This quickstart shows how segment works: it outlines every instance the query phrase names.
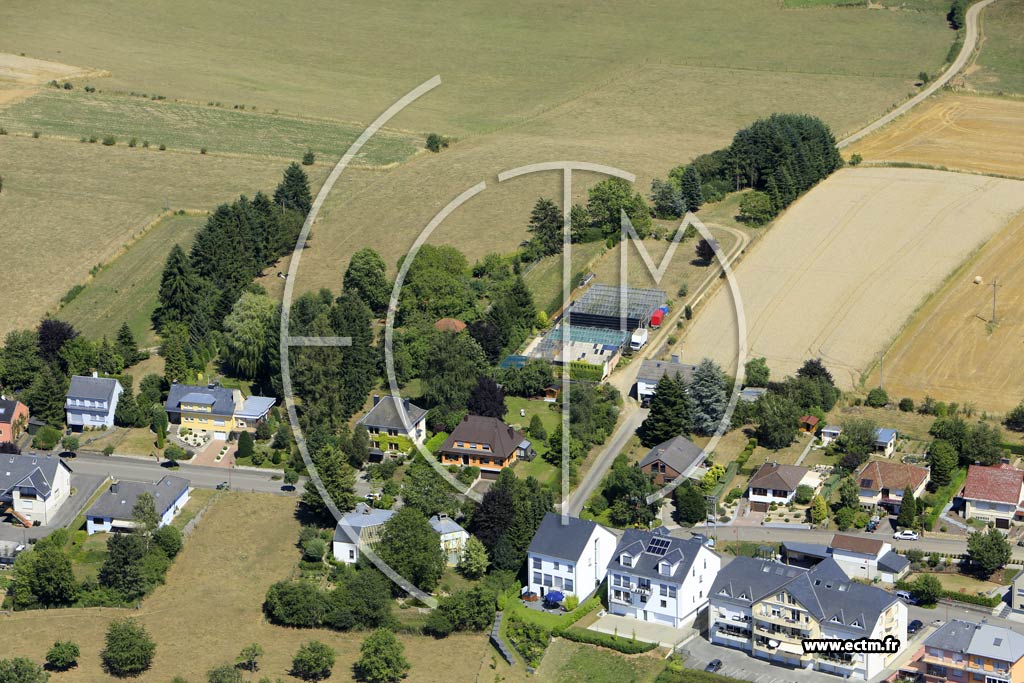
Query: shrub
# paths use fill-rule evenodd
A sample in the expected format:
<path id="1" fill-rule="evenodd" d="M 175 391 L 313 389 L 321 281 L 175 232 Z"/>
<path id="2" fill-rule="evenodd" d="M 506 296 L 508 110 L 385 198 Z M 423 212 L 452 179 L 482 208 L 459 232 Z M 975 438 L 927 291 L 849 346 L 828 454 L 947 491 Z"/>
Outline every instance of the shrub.
<path id="1" fill-rule="evenodd" d="M 796 489 L 794 499 L 798 504 L 805 505 L 810 503 L 814 494 L 814 489 L 807 485 L 799 485 Z"/>
<path id="2" fill-rule="evenodd" d="M 73 88 L 73 84 L 69 82 L 64 82 L 63 85 L 63 89 L 68 90 L 74 89 Z"/>
<path id="3" fill-rule="evenodd" d="M 450 143 L 449 139 L 436 133 L 431 133 L 427 135 L 425 145 L 428 150 L 436 153 L 448 147 Z"/>
<path id="4" fill-rule="evenodd" d="M 850 158 L 848 163 L 852 166 L 858 166 L 862 162 L 863 158 L 859 153 L 854 153 Z"/>
<path id="5" fill-rule="evenodd" d="M 550 631 L 538 624 L 524 621 L 514 616 L 510 616 L 507 623 L 506 634 L 511 643 L 529 665 L 535 666 L 539 663 L 550 640 Z"/>
<path id="6" fill-rule="evenodd" d="M 207 148 L 205 147 L 201 147 L 200 152 L 200 154 L 204 155 L 207 154 Z"/>
<path id="7" fill-rule="evenodd" d="M 161 151 L 165 151 L 166 149 L 166 145 L 163 143 L 161 143 L 158 149 Z"/>
<path id="8" fill-rule="evenodd" d="M 149 146 L 149 141 L 147 140 L 143 140 L 142 145 L 143 148 L 148 148 Z"/>
<path id="9" fill-rule="evenodd" d="M 327 549 L 326 543 L 320 537 L 314 537 L 306 541 L 303 545 L 303 555 L 306 560 L 316 562 L 321 561 L 326 553 Z"/>
<path id="10" fill-rule="evenodd" d="M 5 128 L 1 127 L 0 128 L 0 135 L 7 135 L 8 133 L 8 132 Z"/>
<path id="11" fill-rule="evenodd" d="M 128 141 L 128 146 L 131 148 L 135 148 L 137 145 L 137 138 L 133 137 Z"/>
<path id="12" fill-rule="evenodd" d="M 323 643 L 314 640 L 304 644 L 300 647 L 293 659 L 291 673 L 304 680 L 318 681 L 329 677 L 335 662 L 335 653 L 333 649 Z"/>
<path id="13" fill-rule="evenodd" d="M 40 136 L 40 132 L 38 131 L 33 131 L 32 136 L 34 139 L 38 139 Z"/>
<path id="14" fill-rule="evenodd" d="M 105 135 L 102 140 L 102 144 L 105 146 L 112 146 L 116 144 L 116 138 L 112 135 Z"/>
<path id="15" fill-rule="evenodd" d="M 315 153 L 310 149 L 305 152 L 302 158 L 302 164 L 307 166 L 315 164 Z"/>
<path id="16" fill-rule="evenodd" d="M 183 537 L 181 531 L 175 527 L 170 525 L 166 525 L 156 530 L 153 534 L 153 541 L 156 546 L 162 550 L 169 559 L 173 559 L 180 551 L 183 545 Z"/>
<path id="17" fill-rule="evenodd" d="M 207 683 L 244 683 L 244 679 L 240 670 L 231 664 L 227 663 L 209 671 L 207 675 Z"/>
<path id="18" fill-rule="evenodd" d="M 112 455 L 114 451 L 114 447 L 112 445 L 108 445 L 106 446 L 105 446 L 102 452 L 105 456 L 109 456 Z"/>
<path id="19" fill-rule="evenodd" d="M 65 671 L 77 665 L 77 659 L 80 655 L 80 649 L 78 645 L 71 641 L 56 641 L 46 654 L 46 663 L 53 669 L 59 671 Z"/>
<path id="20" fill-rule="evenodd" d="M 908 397 L 906 397 L 901 399 L 898 405 L 900 412 L 913 412 L 915 407 L 913 399 Z"/>
<path id="21" fill-rule="evenodd" d="M 39 429 L 32 441 L 32 447 L 44 450 L 50 450 L 54 449 L 61 438 L 61 432 L 50 425 L 46 425 Z"/>
<path id="22" fill-rule="evenodd" d="M 168 444 L 164 452 L 164 457 L 169 460 L 174 461 L 183 460 L 188 458 L 188 455 L 185 449 L 174 443 Z"/>
<path id="23" fill-rule="evenodd" d="M 574 594 L 569 594 L 564 598 L 563 603 L 564 608 L 568 611 L 572 611 L 576 609 L 579 605 L 579 597 Z"/>
<path id="24" fill-rule="evenodd" d="M 883 407 L 888 404 L 889 398 L 886 391 L 880 387 L 875 387 L 869 391 L 865 403 L 867 406 L 876 408 Z"/>
<path id="25" fill-rule="evenodd" d="M 639 641 L 634 638 L 627 638 L 622 636 L 595 632 L 578 628 L 570 628 L 559 633 L 560 637 L 576 642 L 606 647 L 620 652 L 624 654 L 638 654 L 651 651 L 656 648 L 658 644 Z"/>
<path id="26" fill-rule="evenodd" d="M 114 676 L 132 676 L 140 674 L 150 667 L 156 648 L 155 643 L 145 629 L 132 619 L 127 618 L 111 621 L 106 634 L 106 645 L 100 656 L 105 670 Z"/>

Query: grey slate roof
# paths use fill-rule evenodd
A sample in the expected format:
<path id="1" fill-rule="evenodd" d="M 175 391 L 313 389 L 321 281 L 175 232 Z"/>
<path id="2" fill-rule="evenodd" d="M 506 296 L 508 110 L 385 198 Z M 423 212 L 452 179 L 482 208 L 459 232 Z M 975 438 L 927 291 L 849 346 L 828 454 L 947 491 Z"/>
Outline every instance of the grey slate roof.
<path id="1" fill-rule="evenodd" d="M 966 652 L 970 646 L 977 624 L 959 619 L 952 619 L 938 629 L 927 638 L 925 642 L 926 647 L 962 653 Z"/>
<path id="2" fill-rule="evenodd" d="M 116 379 L 74 375 L 71 379 L 67 397 L 71 398 L 91 400 L 102 400 L 110 403 L 113 399 L 115 387 L 119 384 Z"/>
<path id="3" fill-rule="evenodd" d="M 897 574 L 903 571 L 911 563 L 907 558 L 893 551 L 890 551 L 878 559 L 878 566 L 881 570 Z"/>
<path id="4" fill-rule="evenodd" d="M 656 461 L 661 461 L 683 475 L 687 475 L 692 471 L 703 464 L 705 456 L 701 448 L 685 437 L 680 435 L 659 444 L 650 450 L 640 462 L 640 467 L 645 467 Z"/>
<path id="5" fill-rule="evenodd" d="M 830 549 L 827 545 L 787 541 L 783 541 L 782 545 L 785 550 L 789 552 L 793 552 L 816 557 L 827 558 L 830 554 Z"/>
<path id="6" fill-rule="evenodd" d="M 666 374 L 673 378 L 678 373 L 687 383 L 691 382 L 693 373 L 696 370 L 696 366 L 677 362 L 650 359 L 642 361 L 637 377 L 638 380 L 642 380 L 647 382 L 656 383 Z"/>
<path id="7" fill-rule="evenodd" d="M 18 401 L 4 399 L 0 399 L 0 423 L 10 424 L 11 423 L 18 404 Z"/>
<path id="8" fill-rule="evenodd" d="M 232 416 L 235 408 L 233 391 L 224 387 L 209 387 L 176 383 L 171 385 L 165 407 L 168 412 L 179 413 L 181 402 L 211 404 L 212 415 Z"/>
<path id="9" fill-rule="evenodd" d="M 728 598 L 736 603 L 749 605 L 784 589 L 820 622 L 833 626 L 838 625 L 870 632 L 880 615 L 897 600 L 895 596 L 881 589 L 851 581 L 834 559 L 827 559 L 809 570 L 773 562 L 738 556 L 720 571 L 711 589 L 710 595 L 712 599 Z M 743 594 L 748 595 L 746 599 L 739 598 Z"/>
<path id="10" fill-rule="evenodd" d="M 45 456 L 21 454 L 1 454 L 0 459 L 0 494 L 5 494 L 17 486 L 30 487 L 34 488 L 39 496 L 45 499 L 49 496 L 58 468 L 63 467 L 70 472 L 70 468 L 57 457 L 50 455 Z"/>
<path id="11" fill-rule="evenodd" d="M 571 561 L 578 561 L 597 524 L 592 521 L 580 519 L 572 516 L 568 517 L 568 524 L 563 525 L 561 516 L 552 512 L 547 512 L 544 517 L 528 548 L 528 552 Z"/>
<path id="12" fill-rule="evenodd" d="M 367 427 L 375 427 L 379 429 L 396 429 L 406 432 L 410 431 L 404 426 L 398 399 L 389 395 L 380 398 L 367 414 L 360 418 L 357 424 Z M 410 428 L 412 428 L 426 415 L 427 411 L 413 404 L 407 400 L 404 400 Z"/>
<path id="13" fill-rule="evenodd" d="M 1000 627 L 982 622 L 975 630 L 968 651 L 971 655 L 1011 662 L 1016 662 L 1024 653 L 1024 635 L 1005 627 Z"/>
<path id="14" fill-rule="evenodd" d="M 755 402 L 763 395 L 767 392 L 767 389 L 762 387 L 746 387 L 740 392 L 739 399 L 751 403 Z"/>
<path id="15" fill-rule="evenodd" d="M 442 535 L 447 534 L 465 532 L 465 529 L 447 515 L 440 516 L 435 514 L 429 520 L 430 525 L 437 533 Z"/>
<path id="16" fill-rule="evenodd" d="M 140 495 L 147 492 L 153 496 L 157 516 L 163 516 L 190 485 L 189 480 L 173 475 L 166 475 L 155 483 L 124 481 L 118 482 L 116 493 L 109 487 L 86 512 L 86 517 L 106 518 L 122 520 L 129 520 L 132 516 L 132 509 Z"/>
<path id="17" fill-rule="evenodd" d="M 393 516 L 397 511 L 373 508 L 365 503 L 361 502 L 356 505 L 354 510 L 343 516 L 336 526 L 334 541 L 350 543 L 354 541 L 342 526 L 347 525 L 353 529 L 356 535 L 360 534 L 363 529 L 383 524 Z"/>
<path id="18" fill-rule="evenodd" d="M 641 577 L 659 580 L 670 578 L 681 583 L 703 546 L 701 539 L 694 537 L 683 539 L 670 536 L 665 528 L 660 527 L 652 531 L 636 529 L 627 529 L 621 538 L 608 567 L 608 571 L 618 571 Z M 646 552 L 652 540 L 657 538 L 669 541 L 664 556 Z M 678 566 L 670 576 L 660 573 L 658 567 L 661 560 L 667 560 L 673 563 L 678 562 Z M 627 567 L 619 563 L 622 553 L 627 553 L 633 557 L 633 567 Z"/>

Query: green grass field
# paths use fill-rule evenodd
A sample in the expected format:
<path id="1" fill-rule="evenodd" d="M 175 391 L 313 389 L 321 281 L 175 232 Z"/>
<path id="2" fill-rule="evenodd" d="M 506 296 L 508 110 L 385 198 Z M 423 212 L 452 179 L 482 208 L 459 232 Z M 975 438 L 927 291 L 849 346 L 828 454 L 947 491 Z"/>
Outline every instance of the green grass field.
<path id="1" fill-rule="evenodd" d="M 988 93 L 1024 94 L 1024 19 L 1024 0 L 1001 0 L 982 12 L 982 26 L 983 38 L 974 69 L 970 71 L 967 80 L 968 86 Z"/>
<path id="2" fill-rule="evenodd" d="M 104 336 L 112 339 L 123 322 L 127 321 L 140 345 L 147 346 L 157 341 L 149 319 L 156 307 L 161 273 L 171 245 L 180 244 L 187 252 L 196 233 L 206 220 L 204 216 L 174 215 L 162 219 L 85 284 L 85 289 L 58 312 L 59 317 L 70 322 L 90 338 L 98 339 Z"/>
<path id="3" fill-rule="evenodd" d="M 320 157 L 332 161 L 340 157 L 363 129 L 362 125 L 195 104 L 152 100 L 124 95 L 90 94 L 77 90 L 46 89 L 38 94 L 0 112 L 0 124 L 12 132 L 29 133 L 39 130 L 43 135 L 70 138 L 114 136 L 118 144 L 126 145 L 132 137 L 140 144 L 147 140 L 154 147 L 164 143 L 168 149 L 198 151 L 206 147 L 209 153 L 241 154 L 297 160 L 310 148 Z M 412 156 L 422 144 L 421 138 L 381 131 L 370 140 L 354 163 L 369 166 L 384 166 L 401 162 Z"/>
<path id="4" fill-rule="evenodd" d="M 420 154 L 388 170 L 345 173 L 325 204 L 300 270 L 296 290 L 338 286 L 338 275 L 353 252 L 366 245 L 380 249 L 392 267 L 439 208 L 468 187 L 485 179 L 488 190 L 447 219 L 430 240 L 459 246 L 471 260 L 492 251 L 509 252 L 522 241 L 530 209 L 538 196 L 560 196 L 559 176 L 555 172 L 496 183 L 497 171 L 535 161 L 574 159 L 614 165 L 637 173 L 637 190 L 646 193 L 651 179 L 696 155 L 724 146 L 738 129 L 774 111 L 800 111 L 822 116 L 840 136 L 871 120 L 911 94 L 918 71 L 936 72 L 953 38 L 940 13 L 823 8 L 813 11 L 785 11 L 776 0 L 658 2 L 627 9 L 607 0 L 582 6 L 533 2 L 514 7 L 445 1 L 427 6 L 405 0 L 384 10 L 376 3 L 320 4 L 306 12 L 292 12 L 268 0 L 256 0 L 243 8 L 194 0 L 139 3 L 117 0 L 102 4 L 15 0 L 0 7 L 6 51 L 107 71 L 110 77 L 88 79 L 102 94 L 49 91 L 14 106 L 9 114 L 21 131 L 38 114 L 38 127 L 74 138 L 60 143 L 62 156 L 120 162 L 118 169 L 97 172 L 103 187 L 87 194 L 26 169 L 16 147 L 0 150 L 12 163 L 3 171 L 13 190 L 22 179 L 40 187 L 69 187 L 74 199 L 55 198 L 61 216 L 30 215 L 25 222 L 61 236 L 85 223 L 105 226 L 106 249 L 87 239 L 90 266 L 128 240 L 131 228 L 153 219 L 163 202 L 141 202 L 142 195 L 168 195 L 176 180 L 187 179 L 193 193 L 189 201 L 171 199 L 171 208 L 207 209 L 253 187 L 244 166 L 268 162 L 231 155 L 240 151 L 291 156 L 311 144 L 310 132 L 338 136 L 324 143 L 323 163 L 351 139 L 352 129 L 336 121 L 368 122 L 414 86 L 439 73 L 444 83 L 391 121 L 394 131 L 439 132 L 458 139 L 442 154 Z M 167 137 L 165 144 L 209 148 L 210 154 L 172 153 L 179 178 L 146 178 L 146 188 L 138 188 L 139 165 L 158 152 L 77 143 L 80 134 Z M 60 277 L 42 277 L 30 300 L 54 302 L 84 276 L 82 270 L 63 268 Z M 100 214 L 118 202 L 132 205 L 138 218 L 101 221 Z M 581 201 L 595 176 L 574 174 L 574 201 Z M 235 166 L 235 184 L 230 189 L 210 175 Z M 159 102 L 117 94 L 135 91 L 167 97 Z M 21 144 L 22 136 L 8 136 L 0 145 Z"/>
<path id="5" fill-rule="evenodd" d="M 889 9 L 896 9 L 923 12 L 939 12 L 944 13 L 948 11 L 950 3 L 946 0 L 880 0 L 873 4 Z M 785 8 L 798 9 L 828 7 L 861 8 L 866 8 L 869 3 L 865 0 L 782 0 Z"/>

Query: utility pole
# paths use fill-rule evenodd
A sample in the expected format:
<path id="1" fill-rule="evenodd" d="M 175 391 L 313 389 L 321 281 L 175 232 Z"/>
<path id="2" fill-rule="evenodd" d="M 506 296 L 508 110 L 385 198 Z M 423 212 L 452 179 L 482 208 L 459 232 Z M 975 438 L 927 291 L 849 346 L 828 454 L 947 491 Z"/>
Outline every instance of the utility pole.
<path id="1" fill-rule="evenodd" d="M 879 355 L 879 388 L 884 388 L 883 372 L 884 354 L 883 350 Z"/>
<path id="2" fill-rule="evenodd" d="M 991 321 L 993 325 L 997 323 L 996 312 L 997 291 L 998 285 L 998 277 L 994 278 L 992 283 L 993 295 Z"/>

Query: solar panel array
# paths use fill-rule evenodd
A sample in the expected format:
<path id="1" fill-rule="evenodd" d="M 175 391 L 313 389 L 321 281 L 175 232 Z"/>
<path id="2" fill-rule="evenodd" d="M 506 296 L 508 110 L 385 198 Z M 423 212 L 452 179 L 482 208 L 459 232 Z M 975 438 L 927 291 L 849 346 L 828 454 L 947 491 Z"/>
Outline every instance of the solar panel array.
<path id="1" fill-rule="evenodd" d="M 671 540 L 666 538 L 653 538 L 650 542 L 647 548 L 648 553 L 659 556 L 664 556 L 671 544 Z"/>

